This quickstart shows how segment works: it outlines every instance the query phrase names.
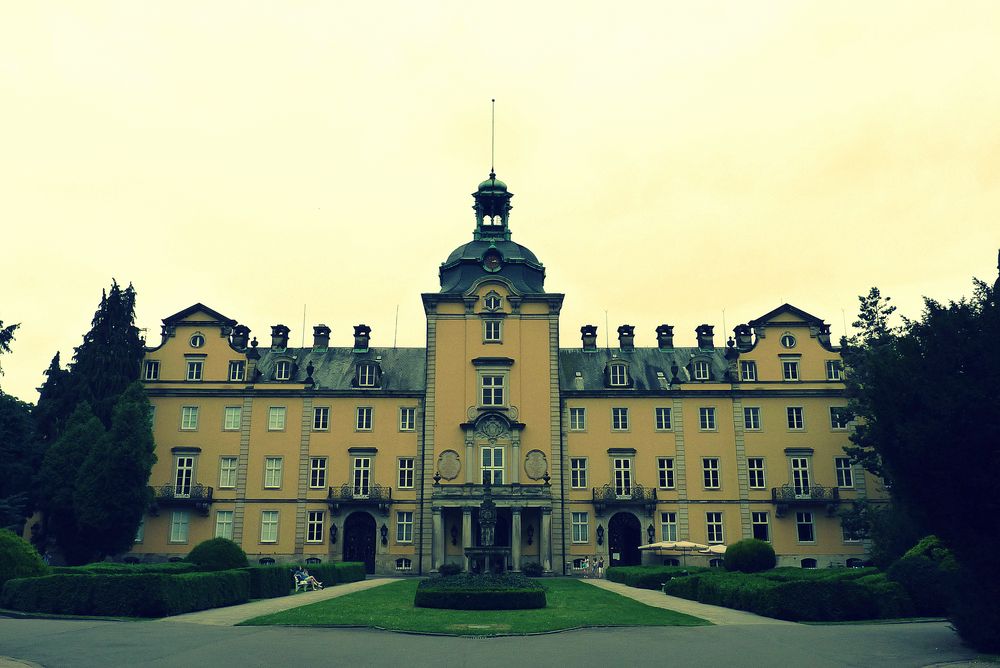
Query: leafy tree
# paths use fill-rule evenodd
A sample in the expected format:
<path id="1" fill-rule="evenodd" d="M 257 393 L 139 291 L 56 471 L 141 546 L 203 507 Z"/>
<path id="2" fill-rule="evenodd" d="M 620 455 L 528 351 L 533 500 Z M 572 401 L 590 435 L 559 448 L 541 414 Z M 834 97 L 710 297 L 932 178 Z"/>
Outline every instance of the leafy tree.
<path id="1" fill-rule="evenodd" d="M 10 352 L 10 344 L 14 339 L 14 333 L 19 326 L 19 324 L 13 324 L 5 327 L 2 320 L 0 320 L 0 354 Z M 2 374 L 2 368 L 0 368 L 0 374 Z"/>
<path id="2" fill-rule="evenodd" d="M 0 461 L 4 462 L 4 475 L 0 477 L 0 526 L 19 532 L 30 509 L 29 497 L 31 493 L 34 474 L 40 462 L 40 458 L 31 413 L 31 405 L 21 401 L 0 391 Z"/>

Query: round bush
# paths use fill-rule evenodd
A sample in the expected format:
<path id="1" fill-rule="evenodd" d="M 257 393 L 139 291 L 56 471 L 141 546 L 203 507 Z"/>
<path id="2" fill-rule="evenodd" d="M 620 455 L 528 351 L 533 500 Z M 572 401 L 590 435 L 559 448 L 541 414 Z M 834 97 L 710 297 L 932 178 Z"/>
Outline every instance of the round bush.
<path id="1" fill-rule="evenodd" d="M 539 562 L 530 562 L 523 564 L 521 571 L 525 576 L 532 577 L 540 577 L 544 574 L 544 570 L 542 566 Z"/>
<path id="2" fill-rule="evenodd" d="M 453 576 L 462 572 L 462 568 L 459 564 L 451 563 L 444 563 L 438 569 L 439 575 L 443 577 Z"/>
<path id="3" fill-rule="evenodd" d="M 18 578 L 38 577 L 48 574 L 48 569 L 33 546 L 10 531 L 5 529 L 0 529 L 0 590 L 7 580 Z"/>
<path id="4" fill-rule="evenodd" d="M 729 546 L 725 553 L 724 562 L 726 571 L 738 571 L 746 573 L 753 573 L 768 570 L 774 568 L 776 564 L 776 557 L 773 547 L 767 542 L 754 539 L 746 539 Z"/>
<path id="5" fill-rule="evenodd" d="M 918 615 L 929 616 L 938 616 L 946 613 L 953 584 L 952 574 L 941 568 L 941 564 L 926 556 L 919 555 L 903 557 L 893 564 L 887 571 L 887 578 L 902 585 L 912 600 Z"/>
<path id="6" fill-rule="evenodd" d="M 248 563 L 245 552 L 234 542 L 224 538 L 215 538 L 201 542 L 187 555 L 186 560 L 197 565 L 204 570 L 213 571 L 247 567 Z"/>

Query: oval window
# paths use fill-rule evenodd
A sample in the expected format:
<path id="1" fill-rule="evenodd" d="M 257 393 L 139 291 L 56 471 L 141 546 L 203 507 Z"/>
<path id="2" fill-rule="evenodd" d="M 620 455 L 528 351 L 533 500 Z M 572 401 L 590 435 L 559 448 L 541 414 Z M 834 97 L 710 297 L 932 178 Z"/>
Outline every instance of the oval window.
<path id="1" fill-rule="evenodd" d="M 790 334 L 786 333 L 781 337 L 780 341 L 782 346 L 786 348 L 794 348 L 796 344 L 796 338 Z"/>
<path id="2" fill-rule="evenodd" d="M 196 333 L 191 337 L 190 342 L 191 347 L 198 348 L 202 347 L 205 343 L 205 338 L 202 334 Z"/>

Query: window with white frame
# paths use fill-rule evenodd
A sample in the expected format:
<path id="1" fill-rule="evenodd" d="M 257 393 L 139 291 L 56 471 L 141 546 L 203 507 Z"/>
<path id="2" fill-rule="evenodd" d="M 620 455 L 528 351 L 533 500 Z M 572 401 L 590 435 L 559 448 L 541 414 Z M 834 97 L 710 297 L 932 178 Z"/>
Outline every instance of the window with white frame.
<path id="1" fill-rule="evenodd" d="M 631 498 L 632 494 L 632 460 L 629 458 L 619 458 L 613 458 L 613 465 L 614 481 L 616 497 L 621 498 Z"/>
<path id="2" fill-rule="evenodd" d="M 201 360 L 187 360 L 187 368 L 186 381 L 201 381 L 203 378 L 203 372 L 204 362 Z"/>
<path id="3" fill-rule="evenodd" d="M 291 377 L 291 373 L 292 365 L 291 361 L 285 360 L 278 360 L 275 365 L 275 380 L 282 381 L 288 381 Z"/>
<path id="4" fill-rule="evenodd" d="M 702 458 L 703 468 L 703 481 L 705 489 L 720 489 L 720 462 L 719 458 L 713 457 Z"/>
<path id="5" fill-rule="evenodd" d="M 328 461 L 326 457 L 310 457 L 310 488 L 315 489 L 321 489 L 327 486 L 327 479 Z"/>
<path id="6" fill-rule="evenodd" d="M 839 381 L 843 380 L 843 363 L 839 360 L 826 360 L 826 370 L 827 380 L 835 381 Z"/>
<path id="7" fill-rule="evenodd" d="M 397 485 L 399 489 L 412 489 L 414 486 L 414 470 L 415 460 L 411 457 L 403 457 L 398 459 L 398 470 Z"/>
<path id="8" fill-rule="evenodd" d="M 265 543 L 273 543 L 277 542 L 278 536 L 278 531 L 279 511 L 273 510 L 264 510 L 261 515 L 261 533 L 260 542 Z"/>
<path id="9" fill-rule="evenodd" d="M 761 429 L 761 407 L 744 407 L 744 430 L 757 431 Z"/>
<path id="10" fill-rule="evenodd" d="M 187 543 L 188 541 L 190 516 L 189 511 L 172 511 L 171 518 L 169 540 L 170 543 Z"/>
<path id="11" fill-rule="evenodd" d="M 627 431 L 629 428 L 628 411 L 628 407 L 615 407 L 611 409 L 612 413 L 612 431 Z"/>
<path id="12" fill-rule="evenodd" d="M 794 493 L 797 498 L 811 498 L 810 485 L 809 458 L 805 457 L 792 457 L 790 462 L 792 474 L 793 487 Z"/>
<path id="13" fill-rule="evenodd" d="M 709 544 L 720 544 L 724 542 L 723 515 L 721 512 L 707 512 L 706 516 L 707 536 Z"/>
<path id="14" fill-rule="evenodd" d="M 502 301 L 500 296 L 492 292 L 484 297 L 484 306 L 487 310 L 492 311 L 496 311 L 501 307 Z"/>
<path id="15" fill-rule="evenodd" d="M 283 462 L 282 457 L 265 457 L 264 478 L 264 488 L 269 489 L 277 489 L 281 487 L 282 477 L 282 468 Z"/>
<path id="16" fill-rule="evenodd" d="M 408 558 L 402 557 L 395 561 L 395 570 L 400 571 L 412 571 L 412 560 Z"/>
<path id="17" fill-rule="evenodd" d="M 661 526 L 661 539 L 664 541 L 677 541 L 677 516 L 676 512 L 660 512 Z"/>
<path id="18" fill-rule="evenodd" d="M 832 430 L 840 431 L 848 429 L 849 419 L 849 415 L 846 407 L 830 407 L 830 421 Z"/>
<path id="19" fill-rule="evenodd" d="M 360 363 L 357 368 L 358 378 L 358 387 L 375 387 L 377 383 L 377 368 L 375 364 L 369 363 Z"/>
<path id="20" fill-rule="evenodd" d="M 498 319 L 488 319 L 483 321 L 483 339 L 484 343 L 502 343 L 502 321 Z"/>
<path id="21" fill-rule="evenodd" d="M 699 360 L 694 362 L 694 380 L 710 380 L 710 367 L 709 362 L 703 360 Z"/>
<path id="22" fill-rule="evenodd" d="M 498 446 L 487 446 L 481 448 L 480 452 L 481 456 L 482 480 L 484 484 L 488 481 L 493 485 L 500 485 L 504 484 L 504 455 L 503 448 Z"/>
<path id="23" fill-rule="evenodd" d="M 769 519 L 767 511 L 751 511 L 752 538 L 766 542 L 770 541 Z"/>
<path id="24" fill-rule="evenodd" d="M 367 456 L 355 456 L 353 459 L 352 471 L 353 489 L 353 494 L 355 498 L 368 498 L 371 491 L 371 478 L 372 458 Z"/>
<path id="25" fill-rule="evenodd" d="M 786 333 L 781 336 L 780 341 L 781 345 L 786 348 L 794 348 L 796 344 L 796 340 L 794 336 L 789 333 Z"/>
<path id="26" fill-rule="evenodd" d="M 367 406 L 360 406 L 356 408 L 356 425 L 355 429 L 358 431 L 371 431 L 373 428 L 373 407 Z"/>
<path id="27" fill-rule="evenodd" d="M 399 412 L 399 431 L 415 431 L 416 425 L 415 421 L 416 409 L 415 407 L 400 407 Z"/>
<path id="28" fill-rule="evenodd" d="M 238 431 L 241 427 L 242 408 L 239 406 L 230 406 L 224 408 L 224 422 L 223 429 L 226 431 Z"/>
<path id="29" fill-rule="evenodd" d="M 717 429 L 716 418 L 716 409 L 713 407 L 699 407 L 699 429 L 703 431 L 713 431 Z"/>
<path id="30" fill-rule="evenodd" d="M 199 348 L 203 347 L 205 343 L 205 339 L 204 335 L 199 332 L 191 336 L 189 340 L 190 346 L 194 348 Z"/>
<path id="31" fill-rule="evenodd" d="M 654 409 L 655 421 L 655 429 L 659 431 L 667 431 L 672 429 L 671 412 L 671 408 L 667 407 L 657 407 Z"/>
<path id="32" fill-rule="evenodd" d="M 748 468 L 749 488 L 754 489 L 764 489 L 766 486 L 765 477 L 764 458 L 760 457 L 748 457 L 747 462 Z"/>
<path id="33" fill-rule="evenodd" d="M 859 530 L 852 526 L 844 523 L 844 518 L 842 518 L 841 523 L 843 543 L 860 543 L 863 539 L 863 535 Z"/>
<path id="34" fill-rule="evenodd" d="M 573 543 L 589 543 L 589 518 L 587 512 L 572 512 L 572 537 Z"/>
<path id="35" fill-rule="evenodd" d="M 224 538 L 231 541 L 233 537 L 233 511 L 220 510 L 216 512 L 215 537 L 220 538 Z"/>
<path id="36" fill-rule="evenodd" d="M 796 360 L 782 360 L 782 366 L 783 380 L 788 381 L 799 381 L 799 362 Z"/>
<path id="37" fill-rule="evenodd" d="M 400 511 L 396 513 L 396 543 L 413 543 L 413 511 Z"/>
<path id="38" fill-rule="evenodd" d="M 751 382 L 757 380 L 757 368 L 756 361 L 748 360 L 740 361 L 740 377 L 742 382 Z"/>
<path id="39" fill-rule="evenodd" d="M 853 471 L 850 459 L 847 457 L 837 457 L 835 460 L 835 466 L 837 482 L 837 486 L 841 488 L 854 488 Z"/>
<path id="40" fill-rule="evenodd" d="M 222 456 L 220 459 L 220 469 L 219 488 L 235 488 L 236 484 L 238 460 L 237 456 Z"/>
<path id="41" fill-rule="evenodd" d="M 324 531 L 325 515 L 324 511 L 318 510 L 312 510 L 307 512 L 306 539 L 306 543 L 322 543 L 324 539 Z"/>
<path id="42" fill-rule="evenodd" d="M 197 430 L 198 428 L 199 408 L 195 406 L 183 406 L 181 416 L 181 430 L 190 431 Z"/>
<path id="43" fill-rule="evenodd" d="M 658 475 L 658 486 L 663 489 L 673 489 L 675 486 L 675 478 L 674 459 L 670 457 L 657 457 Z"/>
<path id="44" fill-rule="evenodd" d="M 618 363 L 609 365 L 609 385 L 612 387 L 623 387 L 628 386 L 628 370 L 625 364 Z"/>
<path id="45" fill-rule="evenodd" d="M 804 409 L 801 407 L 786 407 L 787 428 L 790 430 L 804 430 Z"/>
<path id="46" fill-rule="evenodd" d="M 813 516 L 812 512 L 797 512 L 796 515 L 797 542 L 815 542 L 815 534 Z"/>
<path id="47" fill-rule="evenodd" d="M 587 488 L 587 458 L 571 458 L 571 487 L 577 489 Z"/>
<path id="48" fill-rule="evenodd" d="M 175 459 L 174 494 L 175 498 L 189 498 L 191 494 L 195 460 L 193 456 L 187 455 L 177 455 Z"/>
<path id="49" fill-rule="evenodd" d="M 228 377 L 231 382 L 240 382 L 245 381 L 245 372 L 246 366 L 244 361 L 235 360 L 229 362 L 229 370 Z"/>
<path id="50" fill-rule="evenodd" d="M 505 376 L 501 374 L 484 374 L 480 377 L 481 395 L 481 405 L 486 406 L 501 406 L 505 404 L 504 393 Z"/>
<path id="51" fill-rule="evenodd" d="M 144 363 L 144 372 L 143 379 L 146 381 L 153 381 L 159 379 L 160 363 L 158 360 L 146 360 Z"/>
<path id="52" fill-rule="evenodd" d="M 280 406 L 269 407 L 268 418 L 268 431 L 282 431 L 285 429 L 286 421 L 286 407 Z"/>
<path id="53" fill-rule="evenodd" d="M 582 407 L 570 407 L 569 411 L 570 431 L 584 431 L 586 428 L 586 409 Z"/>

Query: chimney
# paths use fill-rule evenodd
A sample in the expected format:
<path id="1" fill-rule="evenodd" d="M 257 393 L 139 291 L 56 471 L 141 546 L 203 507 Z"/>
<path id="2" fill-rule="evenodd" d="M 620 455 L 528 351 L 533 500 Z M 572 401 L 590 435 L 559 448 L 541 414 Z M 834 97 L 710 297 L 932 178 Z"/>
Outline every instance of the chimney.
<path id="1" fill-rule="evenodd" d="M 830 325 L 825 323 L 820 325 L 819 330 L 817 337 L 819 341 L 823 346 L 828 347 L 830 346 L 831 335 L 830 332 Z"/>
<path id="2" fill-rule="evenodd" d="M 271 327 L 271 332 L 272 340 L 271 347 L 282 349 L 287 347 L 288 337 L 290 331 L 288 327 L 282 324 L 278 324 Z"/>
<path id="3" fill-rule="evenodd" d="M 370 336 L 371 328 L 363 323 L 358 325 L 354 326 L 354 336 L 355 340 L 354 347 L 354 352 L 359 353 L 363 353 L 368 352 L 370 340 Z"/>
<path id="4" fill-rule="evenodd" d="M 661 324 L 655 329 L 658 346 L 661 349 L 673 349 L 673 327 L 666 324 Z"/>
<path id="5" fill-rule="evenodd" d="M 741 350 L 746 350 L 753 347 L 752 334 L 752 330 L 748 324 L 739 324 L 734 329 L 735 338 L 737 348 Z"/>
<path id="6" fill-rule="evenodd" d="M 583 347 L 584 352 L 596 352 L 597 330 L 597 326 L 591 325 L 585 325 L 580 328 Z"/>
<path id="7" fill-rule="evenodd" d="M 331 329 L 324 324 L 320 324 L 313 327 L 313 333 L 314 338 L 313 343 L 313 349 L 324 349 L 328 348 L 329 344 Z"/>
<path id="8" fill-rule="evenodd" d="M 625 324 L 621 326 L 617 329 L 620 349 L 623 351 L 634 351 L 634 326 Z"/>
<path id="9" fill-rule="evenodd" d="M 699 349 L 710 349 L 714 348 L 713 335 L 714 327 L 706 324 L 702 324 L 696 328 L 696 333 Z"/>
<path id="10" fill-rule="evenodd" d="M 232 330 L 231 343 L 232 346 L 239 349 L 245 349 L 248 345 L 250 330 L 246 325 L 238 325 Z"/>

